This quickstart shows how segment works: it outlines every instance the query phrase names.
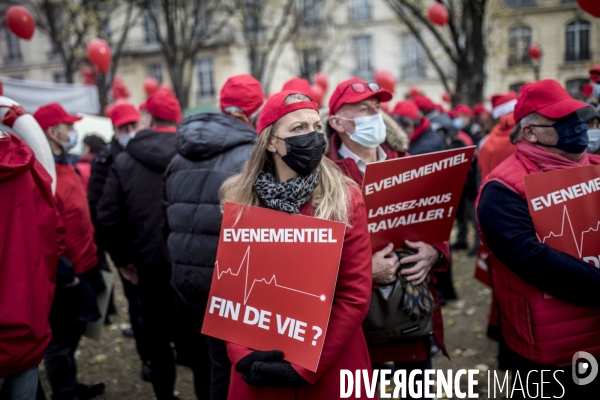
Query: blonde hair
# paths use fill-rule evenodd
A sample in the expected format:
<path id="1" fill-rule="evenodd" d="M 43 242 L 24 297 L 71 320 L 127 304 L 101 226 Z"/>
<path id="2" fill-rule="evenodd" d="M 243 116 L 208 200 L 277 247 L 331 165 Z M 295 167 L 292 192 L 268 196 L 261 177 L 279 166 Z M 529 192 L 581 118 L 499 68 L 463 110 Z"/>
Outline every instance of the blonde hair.
<path id="1" fill-rule="evenodd" d="M 315 217 L 350 224 L 350 207 L 351 196 L 350 191 L 352 187 L 357 187 L 356 182 L 342 174 L 341 170 L 329 159 L 324 156 L 316 170 L 318 184 L 310 199 L 310 203 L 315 209 Z M 261 202 L 253 185 L 267 162 L 274 168 L 273 162 L 267 148 L 277 128 L 277 121 L 262 131 L 243 170 L 238 174 L 227 179 L 223 184 L 220 190 L 221 206 L 223 207 L 226 201 L 238 203 L 245 205 L 258 206 Z M 286 98 L 286 104 L 289 97 L 298 98 L 293 95 Z"/>

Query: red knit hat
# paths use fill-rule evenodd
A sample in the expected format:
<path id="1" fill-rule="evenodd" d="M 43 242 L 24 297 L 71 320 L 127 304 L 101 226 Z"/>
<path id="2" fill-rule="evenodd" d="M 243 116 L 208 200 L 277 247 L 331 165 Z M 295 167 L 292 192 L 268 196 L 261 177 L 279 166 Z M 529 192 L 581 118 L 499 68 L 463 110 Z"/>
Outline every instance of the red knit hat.
<path id="1" fill-rule="evenodd" d="M 428 97 L 423 95 L 419 95 L 419 96 L 414 97 L 414 102 L 420 110 L 427 113 L 432 111 L 436 109 L 435 105 L 432 100 Z"/>
<path id="2" fill-rule="evenodd" d="M 124 103 L 115 104 L 112 110 L 111 117 L 112 122 L 115 127 L 119 127 L 126 124 L 140 121 L 140 115 L 137 109 L 131 104 L 126 102 Z"/>
<path id="3" fill-rule="evenodd" d="M 550 119 L 560 119 L 580 109 L 589 106 L 586 103 L 573 99 L 563 87 L 556 81 L 551 79 L 548 79 L 530 84 L 519 96 L 514 111 L 514 116 L 516 123 L 529 114 L 536 112 Z"/>
<path id="4" fill-rule="evenodd" d="M 413 101 L 408 100 L 404 100 L 397 103 L 393 111 L 392 110 L 392 115 L 396 115 L 408 118 L 419 121 L 421 117 L 419 114 L 419 109 Z"/>
<path id="5" fill-rule="evenodd" d="M 282 91 L 290 90 L 295 92 L 304 94 L 312 98 L 315 98 L 310 82 L 308 80 L 301 78 L 292 78 L 285 83 L 282 88 Z"/>
<path id="6" fill-rule="evenodd" d="M 71 124 L 84 118 L 74 115 L 68 114 L 60 104 L 55 102 L 42 106 L 36 110 L 33 116 L 44 131 L 51 127 L 60 123 Z"/>
<path id="7" fill-rule="evenodd" d="M 378 97 L 380 102 L 386 102 L 391 100 L 393 96 L 391 92 L 381 89 L 376 89 L 375 86 L 380 88 L 379 84 L 368 83 L 360 78 L 355 77 L 342 82 L 338 85 L 332 94 L 329 101 L 330 115 L 334 115 L 342 105 L 356 103 L 374 96 Z"/>
<path id="8" fill-rule="evenodd" d="M 318 114 L 319 110 L 317 104 L 312 101 L 298 101 L 290 104 L 286 104 L 285 101 L 288 96 L 300 93 L 296 91 L 282 91 L 271 96 L 267 101 L 261 110 L 258 118 L 257 127 L 257 131 L 260 135 L 265 128 L 274 123 L 287 114 L 300 109 L 314 109 Z"/>
<path id="9" fill-rule="evenodd" d="M 517 101 L 517 94 L 513 91 L 508 93 L 494 94 L 491 100 L 493 109 L 492 110 L 492 117 L 495 119 L 499 118 L 502 116 L 513 112 L 515 105 Z"/>
<path id="10" fill-rule="evenodd" d="M 244 111 L 245 116 L 251 116 L 263 104 L 265 96 L 264 92 L 260 83 L 257 79 L 247 74 L 243 74 L 229 77 L 220 91 L 220 107 L 223 113 L 226 107 L 237 107 Z"/>
<path id="11" fill-rule="evenodd" d="M 468 105 L 464 104 L 459 104 L 455 107 L 454 111 L 454 115 L 457 116 L 461 115 L 465 115 L 469 117 L 473 117 L 474 115 L 473 110 Z"/>
<path id="12" fill-rule="evenodd" d="M 161 89 L 150 95 L 146 102 L 146 106 L 147 110 L 153 117 L 168 121 L 174 121 L 178 123 L 182 121 L 182 115 L 180 103 L 177 99 L 169 90 Z"/>

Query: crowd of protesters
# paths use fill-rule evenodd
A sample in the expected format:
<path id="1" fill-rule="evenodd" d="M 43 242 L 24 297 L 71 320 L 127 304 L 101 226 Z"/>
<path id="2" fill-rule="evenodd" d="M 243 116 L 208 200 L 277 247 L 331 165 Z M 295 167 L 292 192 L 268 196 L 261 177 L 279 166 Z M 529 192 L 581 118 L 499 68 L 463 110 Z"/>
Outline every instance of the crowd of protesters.
<path id="1" fill-rule="evenodd" d="M 394 368 L 409 371 L 430 369 L 436 354 L 447 356 L 441 306 L 456 297 L 451 276 L 451 250 L 465 249 L 475 256 L 483 247 L 491 256 L 487 259 L 494 293 L 488 335 L 499 341 L 498 367 L 523 374 L 535 369 L 568 371 L 573 353 L 585 351 L 600 359 L 600 269 L 539 242 L 525 198 L 523 175 L 600 164 L 600 118 L 593 95 L 586 103 L 573 99 L 557 81 L 545 80 L 525 84 L 520 91 L 494 94 L 486 106 L 459 104 L 447 111 L 424 94 L 400 101 L 386 112 L 383 107 L 393 96 L 377 84 L 354 77 L 336 85 L 325 108 L 315 103 L 309 82 L 295 77 L 267 99 L 259 81 L 248 75 L 230 76 L 220 91 L 220 112 L 201 112 L 184 118 L 178 100 L 167 90 L 156 91 L 139 108 L 126 102 L 115 105 L 110 116 L 115 134 L 108 145 L 96 136 L 85 137 L 82 157 L 69 155 L 79 136 L 72 126 L 80 117 L 68 114 L 59 103 L 44 104 L 33 115 L 50 146 L 56 169 L 56 194 L 51 193 L 51 179 L 27 144 L 8 129 L 0 131 L 0 352 L 0 399 L 45 399 L 37 366 L 43 360 L 54 400 L 90 399 L 104 393 L 105 383 L 79 383 L 74 353 L 88 323 L 102 318 L 95 297 L 107 289 L 100 271 L 109 269 L 108 254 L 122 281 L 143 378 L 151 383 L 157 400 L 175 399 L 176 363 L 192 369 L 197 399 L 339 399 L 340 370 Z M 346 223 L 346 230 L 331 314 L 318 369 L 315 373 L 287 362 L 281 349 L 255 350 L 200 334 L 217 254 L 223 202 L 229 201 Z M 458 205 L 456 241 L 432 243 L 418 242 L 393 243 L 373 254 L 366 223 L 366 210 L 360 189 L 367 164 L 475 145 L 477 149 Z M 367 342 L 361 326 L 368 312 L 373 287 L 392 283 L 403 279 L 434 305 L 429 311 L 433 327 L 420 336 L 379 343 Z M 589 75 L 600 90 L 600 67 L 594 67 Z M 538 301 L 546 293 L 557 298 L 561 303 Z M 575 385 L 565 385 L 568 393 L 584 393 Z"/>

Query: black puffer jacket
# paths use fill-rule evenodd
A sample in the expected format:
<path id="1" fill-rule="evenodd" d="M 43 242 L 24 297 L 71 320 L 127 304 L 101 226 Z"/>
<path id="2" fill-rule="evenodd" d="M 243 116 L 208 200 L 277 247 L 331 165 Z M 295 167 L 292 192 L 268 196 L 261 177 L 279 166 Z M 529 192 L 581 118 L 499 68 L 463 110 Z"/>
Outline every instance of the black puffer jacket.
<path id="1" fill-rule="evenodd" d="M 165 202 L 168 225 L 168 246 L 173 262 L 172 283 L 182 299 L 191 306 L 203 312 L 206 306 L 215 261 L 222 218 L 218 193 L 223 182 L 231 176 L 241 171 L 250 154 L 257 135 L 255 130 L 240 120 L 224 114 L 208 113 L 199 113 L 185 119 L 178 128 L 177 141 L 177 154 L 169 166 L 165 174 Z"/>
<path id="2" fill-rule="evenodd" d="M 176 153 L 175 145 L 176 135 L 172 133 L 158 132 L 150 130 L 142 130 L 130 141 L 125 150 L 117 156 L 109 172 L 97 210 L 98 233 L 103 244 L 115 263 L 119 267 L 132 263 L 138 266 L 152 264 L 169 264 L 170 260 L 167 248 L 162 235 L 163 215 L 162 207 L 163 173 Z"/>
<path id="3" fill-rule="evenodd" d="M 112 165 L 118 154 L 123 151 L 123 148 L 116 139 L 113 137 L 112 141 L 105 146 L 103 150 L 98 153 L 96 157 L 92 160 L 91 167 L 91 173 L 88 185 L 88 201 L 90 208 L 93 223 L 96 227 L 97 211 L 97 206 L 103 193 L 105 183 Z"/>
<path id="4" fill-rule="evenodd" d="M 427 129 L 413 141 L 409 144 L 409 153 L 413 156 L 446 150 L 447 148 L 445 141 L 441 134 L 431 129 Z"/>

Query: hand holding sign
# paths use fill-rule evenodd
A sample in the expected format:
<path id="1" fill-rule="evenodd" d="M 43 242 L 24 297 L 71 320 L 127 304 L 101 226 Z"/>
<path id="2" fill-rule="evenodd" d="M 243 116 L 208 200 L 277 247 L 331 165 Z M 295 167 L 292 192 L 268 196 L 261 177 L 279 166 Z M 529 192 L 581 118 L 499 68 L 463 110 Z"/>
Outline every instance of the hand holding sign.
<path id="1" fill-rule="evenodd" d="M 317 368 L 330 315 L 345 230 L 345 224 L 231 203 L 226 203 L 219 244 L 207 310 L 203 324 L 202 333 L 257 350 L 281 350 L 287 360 L 314 372 Z"/>

